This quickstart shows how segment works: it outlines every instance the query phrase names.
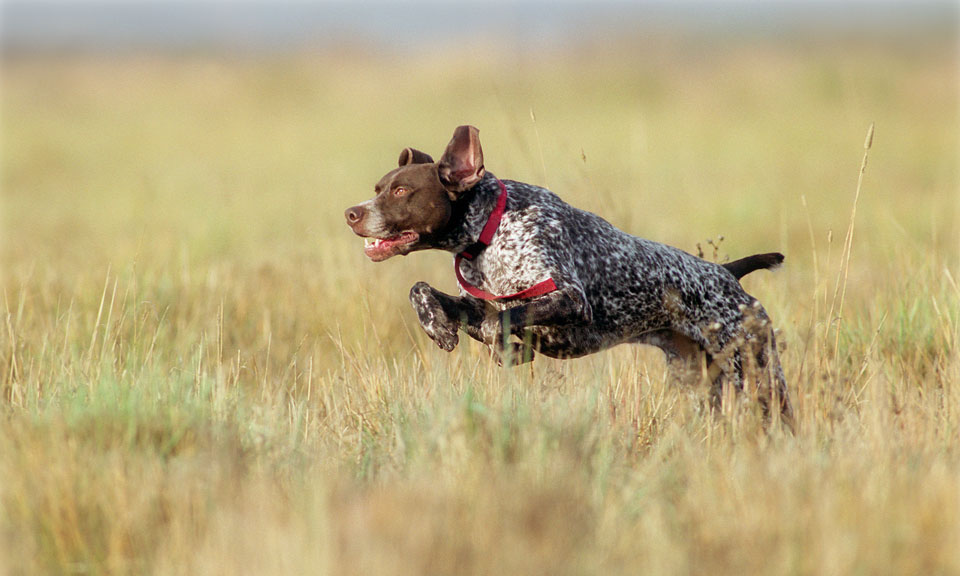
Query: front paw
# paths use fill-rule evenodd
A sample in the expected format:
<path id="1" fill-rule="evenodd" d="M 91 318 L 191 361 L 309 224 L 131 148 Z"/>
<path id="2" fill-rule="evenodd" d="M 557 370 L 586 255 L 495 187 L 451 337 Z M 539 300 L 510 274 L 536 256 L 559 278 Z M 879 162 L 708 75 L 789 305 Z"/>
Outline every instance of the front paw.
<path id="1" fill-rule="evenodd" d="M 410 294 L 410 300 L 417 315 L 420 324 L 425 333 L 442 349 L 449 352 L 453 350 L 459 343 L 458 324 L 449 318 L 438 301 L 433 289 L 422 281 L 412 287 Z"/>
<path id="2" fill-rule="evenodd" d="M 523 343 L 510 341 L 510 334 L 505 333 L 505 328 L 500 314 L 489 314 L 481 324 L 481 333 L 484 342 L 488 347 L 491 354 L 500 366 L 514 366 L 532 361 L 534 356 L 533 348 Z"/>
<path id="3" fill-rule="evenodd" d="M 427 335 L 442 349 L 449 352 L 455 349 L 459 342 L 459 336 L 456 327 L 444 322 L 442 318 L 433 317 L 425 318 L 421 316 L 420 320 L 422 328 Z"/>
<path id="4" fill-rule="evenodd" d="M 459 342 L 459 337 L 456 331 L 443 329 L 435 331 L 436 333 L 427 332 L 431 339 L 442 349 L 449 352 L 455 349 Z"/>
<path id="5" fill-rule="evenodd" d="M 508 346 L 501 348 L 499 352 L 491 351 L 499 366 L 507 366 L 509 367 L 516 366 L 534 361 L 535 353 L 533 348 L 518 342 L 510 342 Z"/>
<path id="6" fill-rule="evenodd" d="M 502 351 L 504 347 L 504 342 L 506 337 L 503 333 L 503 329 L 499 312 L 492 314 L 488 314 L 481 323 L 481 334 L 484 343 L 496 353 Z"/>

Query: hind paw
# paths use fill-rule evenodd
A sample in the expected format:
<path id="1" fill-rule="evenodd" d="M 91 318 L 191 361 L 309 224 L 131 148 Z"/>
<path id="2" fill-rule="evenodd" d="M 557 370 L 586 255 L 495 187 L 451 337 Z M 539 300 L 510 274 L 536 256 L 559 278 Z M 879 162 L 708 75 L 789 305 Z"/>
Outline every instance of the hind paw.
<path id="1" fill-rule="evenodd" d="M 491 352 L 496 359 L 499 366 L 516 366 L 534 361 L 535 353 L 532 347 L 516 342 L 510 342 L 505 349 L 495 350 L 491 347 Z"/>

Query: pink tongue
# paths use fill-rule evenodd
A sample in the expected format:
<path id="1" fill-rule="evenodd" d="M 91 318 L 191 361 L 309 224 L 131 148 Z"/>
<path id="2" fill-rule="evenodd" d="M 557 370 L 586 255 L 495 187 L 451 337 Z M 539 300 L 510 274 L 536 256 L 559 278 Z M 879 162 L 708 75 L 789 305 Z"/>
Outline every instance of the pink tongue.
<path id="1" fill-rule="evenodd" d="M 382 253 L 391 249 L 396 245 L 395 239 L 385 239 L 387 240 L 382 240 L 374 244 L 367 246 L 368 250 L 373 253 Z"/>
<path id="2" fill-rule="evenodd" d="M 406 233 L 390 238 L 381 240 L 374 244 L 365 245 L 364 249 L 365 253 L 371 256 L 376 255 L 380 255 L 391 252 L 397 245 L 408 243 L 415 239 L 413 234 Z"/>

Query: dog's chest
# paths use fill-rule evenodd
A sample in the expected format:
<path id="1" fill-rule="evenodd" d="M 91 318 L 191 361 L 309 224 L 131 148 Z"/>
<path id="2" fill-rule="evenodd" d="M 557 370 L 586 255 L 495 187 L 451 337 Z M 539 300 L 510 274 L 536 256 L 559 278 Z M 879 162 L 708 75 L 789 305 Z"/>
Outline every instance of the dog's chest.
<path id="1" fill-rule="evenodd" d="M 512 294 L 522 291 L 550 277 L 551 264 L 543 258 L 540 237 L 543 231 L 538 207 L 530 207 L 522 211 L 511 211 L 504 214 L 497 231 L 490 244 L 472 260 L 463 259 L 461 263 L 461 272 L 467 282 L 485 291 L 498 296 Z M 521 304 L 521 301 L 497 303 L 504 307 Z"/>

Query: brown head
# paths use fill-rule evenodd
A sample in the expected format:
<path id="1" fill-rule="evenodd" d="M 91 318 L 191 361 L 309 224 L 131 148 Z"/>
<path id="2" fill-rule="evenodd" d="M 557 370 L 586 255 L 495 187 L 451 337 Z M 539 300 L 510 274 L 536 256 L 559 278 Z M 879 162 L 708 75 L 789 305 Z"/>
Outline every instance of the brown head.
<path id="1" fill-rule="evenodd" d="M 398 166 L 382 177 L 375 187 L 376 197 L 345 210 L 346 222 L 356 234 L 373 240 L 365 245 L 364 253 L 374 261 L 383 261 L 393 256 L 431 247 L 430 238 L 443 233 L 450 223 L 453 202 L 480 181 L 484 174 L 483 158 L 477 128 L 470 126 L 459 126 L 440 160 L 436 164 L 429 155 L 411 148 L 404 149 L 400 154 Z"/>

